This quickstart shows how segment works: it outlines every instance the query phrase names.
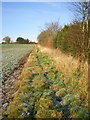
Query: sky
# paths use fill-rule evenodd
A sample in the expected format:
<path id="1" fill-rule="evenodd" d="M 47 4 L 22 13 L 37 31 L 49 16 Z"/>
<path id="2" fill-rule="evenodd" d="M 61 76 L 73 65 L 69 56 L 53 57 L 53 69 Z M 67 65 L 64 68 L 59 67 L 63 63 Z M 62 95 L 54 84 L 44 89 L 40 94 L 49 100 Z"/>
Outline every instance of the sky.
<path id="1" fill-rule="evenodd" d="M 72 19 L 72 11 L 71 13 L 69 9 L 69 4 L 66 2 L 2 2 L 2 37 L 3 39 L 6 35 L 7 36 L 11 37 L 12 41 L 14 41 L 18 38 L 16 37 L 22 37 L 26 39 L 27 38 L 31 40 L 36 42 L 37 41 L 37 37 L 44 28 L 45 27 L 45 23 L 49 23 L 58 21 L 59 20 L 60 25 L 63 26 L 70 23 Z"/>

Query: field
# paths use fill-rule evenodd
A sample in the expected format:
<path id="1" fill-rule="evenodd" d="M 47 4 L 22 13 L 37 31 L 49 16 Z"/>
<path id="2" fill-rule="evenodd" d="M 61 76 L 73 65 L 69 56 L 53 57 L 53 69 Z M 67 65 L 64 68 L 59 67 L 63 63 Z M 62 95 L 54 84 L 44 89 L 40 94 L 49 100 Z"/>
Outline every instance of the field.
<path id="1" fill-rule="evenodd" d="M 3 44 L 2 47 L 2 71 L 3 75 L 8 76 L 11 72 L 18 64 L 19 60 L 26 54 L 30 52 L 33 48 L 33 46 L 29 44 L 28 45 L 26 44 Z"/>
<path id="2" fill-rule="evenodd" d="M 3 117 L 8 118 L 26 118 L 30 119 L 37 118 L 64 118 L 62 119 L 69 118 L 79 118 L 88 119 L 89 117 L 87 106 L 87 101 L 83 100 L 78 97 L 78 93 L 72 93 L 72 92 L 65 84 L 64 79 L 62 79 L 63 73 L 58 70 L 55 65 L 54 61 L 46 55 L 42 54 L 39 48 L 34 48 L 32 52 L 29 56 L 27 61 L 24 65 L 24 67 L 20 76 L 19 75 L 19 80 L 15 82 L 13 89 L 15 91 L 13 95 L 13 98 L 9 105 L 8 107 L 7 105 L 7 110 L 3 112 Z"/>

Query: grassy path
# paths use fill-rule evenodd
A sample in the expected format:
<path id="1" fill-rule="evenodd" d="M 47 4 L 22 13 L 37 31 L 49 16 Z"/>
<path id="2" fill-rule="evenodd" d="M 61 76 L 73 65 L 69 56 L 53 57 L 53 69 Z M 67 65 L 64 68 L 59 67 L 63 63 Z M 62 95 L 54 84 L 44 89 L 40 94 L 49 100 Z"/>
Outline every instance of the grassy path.
<path id="1" fill-rule="evenodd" d="M 88 118 L 89 117 L 88 112 L 86 107 L 84 107 L 82 101 L 76 96 L 71 93 L 66 87 L 64 82 L 61 78 L 62 73 L 58 71 L 54 65 L 53 61 L 47 56 L 43 55 L 39 50 L 40 49 L 35 49 L 29 57 L 27 63 L 25 64 L 20 77 L 19 76 L 19 80 L 15 83 L 14 88 L 16 91 L 14 95 L 13 101 L 10 104 L 6 112 L 5 111 L 3 117 L 12 118 Z"/>

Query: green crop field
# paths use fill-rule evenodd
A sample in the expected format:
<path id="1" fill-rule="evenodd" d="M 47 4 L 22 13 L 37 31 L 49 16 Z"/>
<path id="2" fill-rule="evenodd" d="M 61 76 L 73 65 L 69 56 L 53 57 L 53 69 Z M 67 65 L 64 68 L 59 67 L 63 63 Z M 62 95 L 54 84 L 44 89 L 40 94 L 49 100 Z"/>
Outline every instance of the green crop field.
<path id="1" fill-rule="evenodd" d="M 33 45 L 27 44 L 3 44 L 2 47 L 2 71 L 3 75 L 7 75 L 17 66 L 19 61 L 23 56 L 31 51 L 34 47 Z"/>

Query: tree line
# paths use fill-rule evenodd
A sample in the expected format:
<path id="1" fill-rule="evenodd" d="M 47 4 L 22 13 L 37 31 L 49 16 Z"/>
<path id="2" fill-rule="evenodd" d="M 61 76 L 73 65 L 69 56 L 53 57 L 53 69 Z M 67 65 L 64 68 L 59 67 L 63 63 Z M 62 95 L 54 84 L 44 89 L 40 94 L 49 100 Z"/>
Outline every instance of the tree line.
<path id="1" fill-rule="evenodd" d="M 50 23 L 49 23 L 47 28 L 46 26 L 46 29 L 41 32 L 38 37 L 37 36 L 38 42 L 39 44 L 47 47 L 51 47 L 54 48 L 59 49 L 63 52 L 67 54 L 71 54 L 71 55 L 80 59 L 81 60 L 86 60 L 88 58 L 89 52 L 89 41 L 88 37 L 90 37 L 89 28 L 90 30 L 90 19 L 88 19 L 88 12 L 90 9 L 88 9 L 88 4 L 90 3 L 84 2 L 76 2 L 78 3 L 73 3 L 73 5 L 77 11 L 76 12 L 80 18 L 78 19 L 73 20 L 73 22 L 68 25 L 65 25 L 62 29 L 60 26 L 58 22 Z M 73 8 L 74 10 L 74 7 Z"/>
<path id="2" fill-rule="evenodd" d="M 7 36 L 3 38 L 3 40 L 2 44 L 11 44 L 9 43 L 16 44 L 34 44 L 36 42 L 33 42 L 27 38 L 28 39 L 21 38 L 23 37 L 18 37 L 16 40 L 16 42 L 12 42 L 10 37 L 8 36 Z"/>

